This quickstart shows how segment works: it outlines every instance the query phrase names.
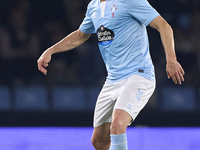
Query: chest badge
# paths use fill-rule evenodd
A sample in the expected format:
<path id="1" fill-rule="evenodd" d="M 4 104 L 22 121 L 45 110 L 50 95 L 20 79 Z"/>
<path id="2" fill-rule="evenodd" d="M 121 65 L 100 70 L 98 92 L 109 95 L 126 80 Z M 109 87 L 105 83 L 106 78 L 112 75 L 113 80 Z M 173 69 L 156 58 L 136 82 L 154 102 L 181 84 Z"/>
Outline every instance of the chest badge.
<path id="1" fill-rule="evenodd" d="M 114 14 L 117 9 L 117 8 L 114 4 L 112 8 L 111 7 L 112 15 L 113 19 L 114 18 Z"/>

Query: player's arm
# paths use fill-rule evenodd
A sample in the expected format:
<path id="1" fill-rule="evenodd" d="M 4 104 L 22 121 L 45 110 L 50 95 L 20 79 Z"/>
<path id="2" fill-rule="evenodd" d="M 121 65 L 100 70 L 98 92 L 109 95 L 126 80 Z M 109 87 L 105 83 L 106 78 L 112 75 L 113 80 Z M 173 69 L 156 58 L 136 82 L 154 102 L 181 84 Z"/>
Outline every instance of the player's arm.
<path id="1" fill-rule="evenodd" d="M 182 68 L 182 67 L 177 60 L 175 51 L 174 42 L 173 31 L 170 25 L 160 16 L 159 16 L 155 18 L 149 25 L 154 28 L 158 30 L 160 34 L 162 43 L 164 47 L 165 51 L 167 66 L 166 64 L 166 69 L 168 77 L 168 78 L 172 78 L 175 84 L 181 84 L 184 79 L 183 75 L 185 74 L 183 69 Z"/>
<path id="2" fill-rule="evenodd" d="M 45 51 L 43 53 L 37 61 L 38 65 L 38 69 L 44 74 L 45 74 L 46 76 L 47 72 L 46 68 L 51 59 L 51 55 L 54 55 L 52 54 L 66 51 L 73 49 L 77 47 L 83 43 L 89 38 L 91 34 L 86 34 L 80 31 L 82 30 L 78 29 L 70 34 L 54 45 L 49 48 Z"/>

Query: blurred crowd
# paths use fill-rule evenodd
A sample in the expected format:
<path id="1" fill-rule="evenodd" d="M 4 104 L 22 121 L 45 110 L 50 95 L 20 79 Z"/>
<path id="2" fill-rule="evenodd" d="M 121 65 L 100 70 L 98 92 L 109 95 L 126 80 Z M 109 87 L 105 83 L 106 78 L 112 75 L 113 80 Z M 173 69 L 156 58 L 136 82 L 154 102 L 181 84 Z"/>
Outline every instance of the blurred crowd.
<path id="1" fill-rule="evenodd" d="M 0 11 L 0 72 L 0 85 L 10 85 L 8 86 L 33 84 L 34 85 L 47 85 L 51 86 L 58 85 L 82 85 L 86 86 L 103 84 L 106 77 L 106 71 L 98 48 L 96 36 L 92 35 L 88 41 L 74 50 L 62 53 L 54 54 L 48 68 L 48 75 L 45 76 L 37 70 L 37 60 L 44 50 L 56 43 L 70 33 L 78 28 L 84 17 L 87 6 L 90 0 L 50 0 L 44 0 L 40 1 L 36 0 L 2 0 L 0 3 L 1 10 Z M 183 84 L 195 86 L 200 86 L 200 53 L 199 49 L 200 45 L 200 0 L 149 0 L 150 4 L 167 20 L 174 30 L 175 44 L 178 60 L 182 65 L 186 73 L 186 82 Z M 158 32 L 148 27 L 150 43 L 150 50 L 156 70 L 157 84 L 162 85 L 173 83 L 168 81 L 165 70 L 165 56 Z"/>
<path id="2" fill-rule="evenodd" d="M 174 31 L 175 45 L 176 50 L 177 58 L 183 67 L 186 73 L 185 78 L 185 85 L 194 86 L 196 87 L 200 85 L 200 77 L 199 79 L 200 73 L 200 50 L 199 52 L 200 45 L 200 41 L 199 43 L 200 37 L 200 0 L 170 0 L 166 1 L 148 0 L 153 3 L 151 3 L 160 13 L 168 22 L 172 27 Z M 171 82 L 166 81 L 166 75 L 164 75 L 165 71 L 161 68 L 165 67 L 165 62 L 164 55 L 160 54 L 159 53 L 162 48 L 161 44 L 158 48 L 159 44 L 155 42 L 159 40 L 158 38 L 157 40 L 152 42 L 153 46 L 151 51 L 155 51 L 154 48 L 159 51 L 156 55 L 154 52 L 154 57 L 157 57 L 155 64 L 157 74 L 157 78 L 160 84 L 168 84 Z M 150 38 L 154 38 L 153 33 Z"/>

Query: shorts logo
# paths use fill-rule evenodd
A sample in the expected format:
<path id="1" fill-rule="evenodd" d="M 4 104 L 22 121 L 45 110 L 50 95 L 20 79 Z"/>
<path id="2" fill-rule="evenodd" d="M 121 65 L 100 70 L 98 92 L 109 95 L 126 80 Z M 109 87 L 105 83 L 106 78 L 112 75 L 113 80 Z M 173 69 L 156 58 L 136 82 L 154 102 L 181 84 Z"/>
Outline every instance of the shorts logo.
<path id="1" fill-rule="evenodd" d="M 114 37 L 114 32 L 111 30 L 107 28 L 105 28 L 102 24 L 98 30 L 97 29 L 97 33 L 99 44 L 100 44 L 104 46 L 107 46 L 108 45 L 113 41 Z"/>
<path id="2" fill-rule="evenodd" d="M 129 103 L 127 108 L 130 110 L 132 109 L 132 105 L 130 104 Z"/>
<path id="3" fill-rule="evenodd" d="M 142 94 L 143 96 L 143 92 L 140 91 L 140 87 L 138 90 L 137 99 L 139 102 L 141 99 Z"/>

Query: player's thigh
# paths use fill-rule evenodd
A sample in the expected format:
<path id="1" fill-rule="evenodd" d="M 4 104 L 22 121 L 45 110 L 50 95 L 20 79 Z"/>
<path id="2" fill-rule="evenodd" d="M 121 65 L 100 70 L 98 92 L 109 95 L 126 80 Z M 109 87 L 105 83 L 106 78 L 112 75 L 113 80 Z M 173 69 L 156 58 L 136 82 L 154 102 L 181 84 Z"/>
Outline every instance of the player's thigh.
<path id="1" fill-rule="evenodd" d="M 109 145 L 110 143 L 110 127 L 111 123 L 107 122 L 108 123 L 105 123 L 99 126 L 95 127 L 94 128 L 92 138 L 92 142 L 93 144 L 98 143 L 105 145 Z"/>

